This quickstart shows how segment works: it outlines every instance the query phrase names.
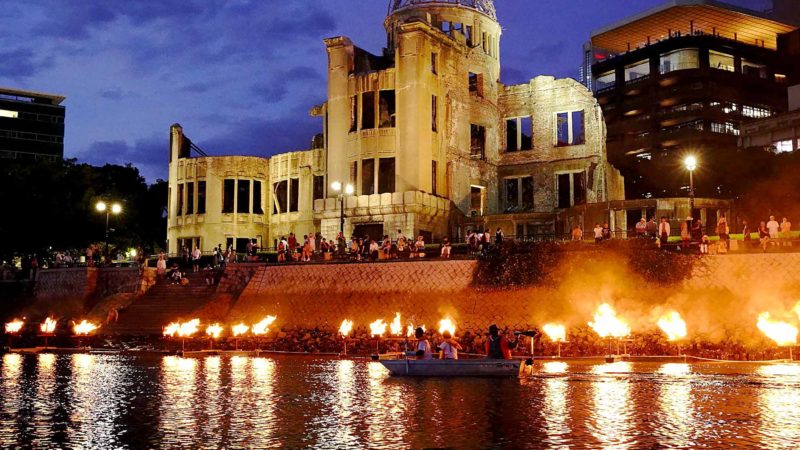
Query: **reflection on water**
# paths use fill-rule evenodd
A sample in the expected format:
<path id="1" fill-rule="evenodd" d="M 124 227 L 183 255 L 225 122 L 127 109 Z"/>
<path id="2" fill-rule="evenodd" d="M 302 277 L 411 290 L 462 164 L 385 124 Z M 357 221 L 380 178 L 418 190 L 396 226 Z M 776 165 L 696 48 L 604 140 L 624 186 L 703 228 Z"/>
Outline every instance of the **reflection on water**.
<path id="1" fill-rule="evenodd" d="M 486 448 L 494 445 L 557 448 L 796 448 L 800 435 L 800 365 L 615 363 L 611 364 L 549 361 L 537 365 L 531 377 L 521 380 L 391 378 L 379 363 L 360 360 L 278 357 L 141 358 L 106 355 L 31 355 L 5 354 L 0 359 L 0 448 L 14 447 L 51 448 L 420 448 L 425 447 Z"/>
<path id="2" fill-rule="evenodd" d="M 592 368 L 592 373 L 605 376 L 592 383 L 593 413 L 590 417 L 594 419 L 590 425 L 591 432 L 604 448 L 627 448 L 631 441 L 632 424 L 631 422 L 630 383 L 628 379 L 608 374 L 621 374 L 630 372 L 631 364 L 626 361 L 599 365 Z"/>

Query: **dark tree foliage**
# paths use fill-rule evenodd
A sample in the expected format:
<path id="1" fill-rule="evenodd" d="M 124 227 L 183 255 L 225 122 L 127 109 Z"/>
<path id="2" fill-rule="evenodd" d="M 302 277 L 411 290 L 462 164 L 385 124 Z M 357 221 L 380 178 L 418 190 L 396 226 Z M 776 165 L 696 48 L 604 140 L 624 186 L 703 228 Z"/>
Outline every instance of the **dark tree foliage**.
<path id="1" fill-rule="evenodd" d="M 565 270 L 575 270 L 564 265 L 574 258 L 579 258 L 582 267 L 603 266 L 612 261 L 623 261 L 629 274 L 651 283 L 667 285 L 680 282 L 690 277 L 697 256 L 662 250 L 656 247 L 654 241 L 641 239 L 613 240 L 599 246 L 583 243 L 523 243 L 505 242 L 501 249 L 493 251 L 480 259 L 472 281 L 477 287 L 496 288 L 508 288 L 539 285 L 548 282 L 557 284 L 564 280 L 558 275 Z"/>
<path id="2" fill-rule="evenodd" d="M 73 159 L 53 162 L 20 162 L 7 160 L 0 162 L 0 204 L 3 210 L 0 216 L 0 256 L 4 259 L 14 254 L 43 252 L 50 248 L 61 250 L 83 249 L 90 244 L 104 241 L 105 227 L 105 214 L 96 211 L 95 205 L 100 200 L 121 202 L 122 214 L 110 216 L 110 228 L 114 229 L 110 236 L 111 247 L 129 248 L 140 247 L 147 252 L 153 252 L 164 247 L 166 223 L 167 183 L 161 179 L 149 187 L 134 166 L 107 165 L 99 167 L 78 163 Z"/>

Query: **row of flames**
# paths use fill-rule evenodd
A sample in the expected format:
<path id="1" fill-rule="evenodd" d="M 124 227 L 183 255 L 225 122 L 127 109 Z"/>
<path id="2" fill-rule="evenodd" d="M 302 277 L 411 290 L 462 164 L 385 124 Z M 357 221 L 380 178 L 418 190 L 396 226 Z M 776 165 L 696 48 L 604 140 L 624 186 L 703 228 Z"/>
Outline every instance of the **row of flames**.
<path id="1" fill-rule="evenodd" d="M 80 322 L 77 323 L 73 322 L 73 333 L 77 336 L 87 336 L 99 328 L 97 325 L 84 319 Z M 40 334 L 45 335 L 54 335 L 57 325 L 57 320 L 48 316 L 39 326 Z M 25 324 L 24 320 L 15 319 L 5 324 L 5 330 L 6 334 L 14 335 L 21 332 Z"/>
<path id="2" fill-rule="evenodd" d="M 611 305 L 605 303 L 599 306 L 588 325 L 602 338 L 613 338 L 620 339 L 630 336 L 632 330 L 625 320 L 619 317 Z M 772 319 L 770 312 L 764 312 L 759 315 L 756 325 L 761 332 L 780 346 L 797 346 L 798 328 L 790 323 Z M 391 323 L 387 323 L 381 318 L 369 324 L 371 337 L 382 337 L 386 334 L 397 337 L 413 337 L 417 326 L 411 323 L 403 324 L 399 311 Z M 668 311 L 655 322 L 671 342 L 686 339 L 688 333 L 685 321 L 678 311 Z M 267 334 L 271 325 L 275 322 L 277 316 L 268 316 L 259 322 L 251 325 L 241 323 L 231 326 L 231 336 L 236 337 L 245 336 L 248 332 L 253 336 L 263 336 Z M 194 319 L 187 322 L 172 322 L 164 328 L 164 335 L 172 337 L 191 337 L 200 331 L 200 319 Z M 548 323 L 541 328 L 552 342 L 566 342 L 566 327 L 562 324 Z M 97 325 L 86 320 L 73 324 L 73 333 L 78 336 L 87 336 L 98 329 Z M 55 333 L 57 320 L 48 316 L 39 328 L 42 335 L 51 335 Z M 17 319 L 5 324 L 5 332 L 12 335 L 20 333 L 26 323 L 22 320 Z M 452 318 L 446 317 L 439 321 L 439 334 L 449 330 L 451 335 L 455 335 L 456 326 Z M 218 339 L 225 329 L 218 322 L 207 326 L 205 330 L 207 336 Z M 353 330 L 353 322 L 345 318 L 339 329 L 339 333 L 346 338 Z M 795 313 L 800 319 L 800 302 L 794 308 Z M 424 331 L 426 325 L 421 325 Z"/>
<path id="3" fill-rule="evenodd" d="M 401 318 L 401 314 L 397 312 L 392 322 L 388 324 L 381 318 L 369 324 L 370 332 L 370 336 L 375 337 L 383 337 L 387 332 L 387 327 L 389 331 L 388 335 L 396 337 L 414 337 L 416 328 L 422 328 L 425 332 L 426 326 L 425 324 L 417 326 L 412 323 L 408 323 L 404 326 Z M 443 333 L 447 331 L 454 336 L 456 328 L 454 321 L 448 317 L 439 321 L 439 333 Z M 339 332 L 342 337 L 347 338 L 353 328 L 353 320 L 344 319 L 340 326 Z"/>
<path id="4" fill-rule="evenodd" d="M 269 328 L 275 321 L 278 317 L 269 315 L 260 322 L 250 325 L 241 323 L 231 326 L 231 335 L 234 337 L 244 337 L 248 332 L 253 336 L 264 336 L 269 332 Z M 192 337 L 200 331 L 200 319 L 194 319 L 187 322 L 174 322 L 169 324 L 164 328 L 163 335 L 170 337 L 178 337 L 185 338 Z M 218 323 L 214 323 L 207 326 L 205 330 L 206 335 L 212 339 L 216 339 L 220 337 L 224 331 L 224 327 Z"/>

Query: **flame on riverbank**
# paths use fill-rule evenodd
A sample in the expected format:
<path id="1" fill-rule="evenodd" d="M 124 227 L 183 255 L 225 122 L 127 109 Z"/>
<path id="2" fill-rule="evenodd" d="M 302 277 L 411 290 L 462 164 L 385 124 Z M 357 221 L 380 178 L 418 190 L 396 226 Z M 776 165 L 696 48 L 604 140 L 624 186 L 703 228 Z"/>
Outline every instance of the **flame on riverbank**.
<path id="1" fill-rule="evenodd" d="M 40 325 L 40 330 L 42 334 L 53 334 L 55 330 L 57 324 L 56 320 L 49 317 L 47 317 L 44 322 Z"/>
<path id="2" fill-rule="evenodd" d="M 386 332 L 387 324 L 381 319 L 379 319 L 374 322 L 370 324 L 370 332 L 371 336 L 376 337 L 380 337 Z"/>
<path id="3" fill-rule="evenodd" d="M 205 331 L 207 335 L 213 339 L 215 339 L 219 338 L 223 330 L 223 328 L 219 323 L 215 323 L 213 324 L 208 326 Z"/>
<path id="4" fill-rule="evenodd" d="M 797 344 L 798 329 L 789 323 L 771 320 L 769 312 L 765 312 L 759 315 L 757 326 L 766 336 L 772 340 L 779 346 L 793 346 Z"/>
<path id="5" fill-rule="evenodd" d="M 630 327 L 623 321 L 617 317 L 616 312 L 609 304 L 605 303 L 600 305 L 594 315 L 594 321 L 587 324 L 602 338 L 610 337 L 619 338 L 625 337 L 630 335 L 631 331 Z"/>
<path id="6" fill-rule="evenodd" d="M 417 327 L 412 324 L 411 324 L 407 326 L 406 331 L 406 336 L 409 337 L 415 337 L 415 334 Z M 422 325 L 418 328 L 422 328 L 423 332 L 427 330 L 425 325 Z"/>
<path id="7" fill-rule="evenodd" d="M 253 325 L 251 331 L 253 335 L 258 336 L 267 334 L 269 331 L 269 326 L 275 321 L 277 317 L 269 315 L 259 323 Z"/>
<path id="8" fill-rule="evenodd" d="M 232 328 L 232 332 L 234 337 L 238 337 L 245 334 L 249 330 L 249 326 L 248 326 L 243 323 L 239 323 L 241 324 L 235 325 Z"/>
<path id="9" fill-rule="evenodd" d="M 392 335 L 397 336 L 401 336 L 403 331 L 403 327 L 401 323 L 401 315 L 398 311 L 393 321 L 390 325 L 390 331 Z"/>
<path id="10" fill-rule="evenodd" d="M 552 342 L 566 342 L 566 330 L 565 325 L 548 323 L 543 326 L 542 328 L 544 332 Z"/>
<path id="11" fill-rule="evenodd" d="M 455 336 L 455 332 L 456 328 L 455 323 L 450 318 L 446 318 L 439 321 L 439 333 L 443 335 L 446 330 L 453 336 Z"/>
<path id="12" fill-rule="evenodd" d="M 24 325 L 24 322 L 18 319 L 15 319 L 5 324 L 5 333 L 10 334 L 15 334 L 19 333 Z"/>
<path id="13" fill-rule="evenodd" d="M 174 322 L 167 325 L 164 329 L 164 336 L 175 337 L 173 336 L 184 337 L 190 337 L 196 333 L 200 324 L 200 319 L 194 319 L 184 323 Z"/>
<path id="14" fill-rule="evenodd" d="M 346 319 L 345 318 L 340 326 L 339 331 L 343 338 L 347 338 L 353 327 L 353 322 L 350 320 Z"/>
<path id="15" fill-rule="evenodd" d="M 75 323 L 73 327 L 73 331 L 76 336 L 87 336 L 98 328 L 98 326 L 84 319 L 79 323 Z"/>
<path id="16" fill-rule="evenodd" d="M 657 322 L 657 324 L 667 335 L 669 341 L 675 341 L 683 339 L 687 336 L 687 332 L 686 323 L 678 312 L 674 311 L 670 311 L 662 316 Z"/>

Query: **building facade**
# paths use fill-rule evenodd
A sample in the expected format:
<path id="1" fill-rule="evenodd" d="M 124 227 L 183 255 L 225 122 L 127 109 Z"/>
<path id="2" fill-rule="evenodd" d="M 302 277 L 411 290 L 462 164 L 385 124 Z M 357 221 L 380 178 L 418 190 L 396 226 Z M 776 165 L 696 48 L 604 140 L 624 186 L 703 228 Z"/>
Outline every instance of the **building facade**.
<path id="1" fill-rule="evenodd" d="M 0 88 L 0 159 L 50 160 L 63 158 L 63 150 L 65 107 L 61 105 L 65 97 L 56 95 L 8 88 Z"/>
<path id="2" fill-rule="evenodd" d="M 186 242 L 208 251 L 218 244 L 241 244 L 256 238 L 267 248 L 291 231 L 298 235 L 318 232 L 332 239 L 342 227 L 346 235 L 379 237 L 400 230 L 406 235 L 424 235 L 427 241 L 447 236 L 456 240 L 464 237 L 469 229 L 503 227 L 506 233 L 524 236 L 563 234 L 575 225 L 585 226 L 584 205 L 624 200 L 624 184 L 619 172 L 607 162 L 605 125 L 602 110 L 589 89 L 574 80 L 539 76 L 522 85 L 508 86 L 500 83 L 500 40 L 502 32 L 491 0 L 392 0 L 384 23 L 388 44 L 381 55 L 369 54 L 344 36 L 324 40 L 328 56 L 327 101 L 310 112 L 324 123 L 318 149 L 277 155 L 269 158 L 219 157 L 190 157 L 179 125 L 172 128 L 168 236 L 170 253 Z M 198 213 L 200 182 L 204 185 L 204 214 Z M 605 221 L 625 223 L 624 215 L 616 218 L 605 212 Z M 333 190 L 333 186 L 352 186 L 352 195 Z"/>
<path id="3" fill-rule="evenodd" d="M 789 52 L 797 26 L 770 14 L 747 10 L 711 0 L 673 0 L 665 4 L 594 32 L 591 45 L 609 50 L 610 57 L 593 64 L 594 87 L 608 126 L 608 158 L 625 175 L 628 198 L 671 197 L 685 195 L 688 190 L 687 177 L 681 162 L 687 154 L 696 155 L 707 169 L 695 182 L 698 195 L 719 198 L 731 198 L 735 195 L 716 175 L 736 146 L 742 124 L 750 120 L 772 116 L 787 111 L 786 88 L 799 63 L 796 58 L 785 57 L 784 53 Z"/>

